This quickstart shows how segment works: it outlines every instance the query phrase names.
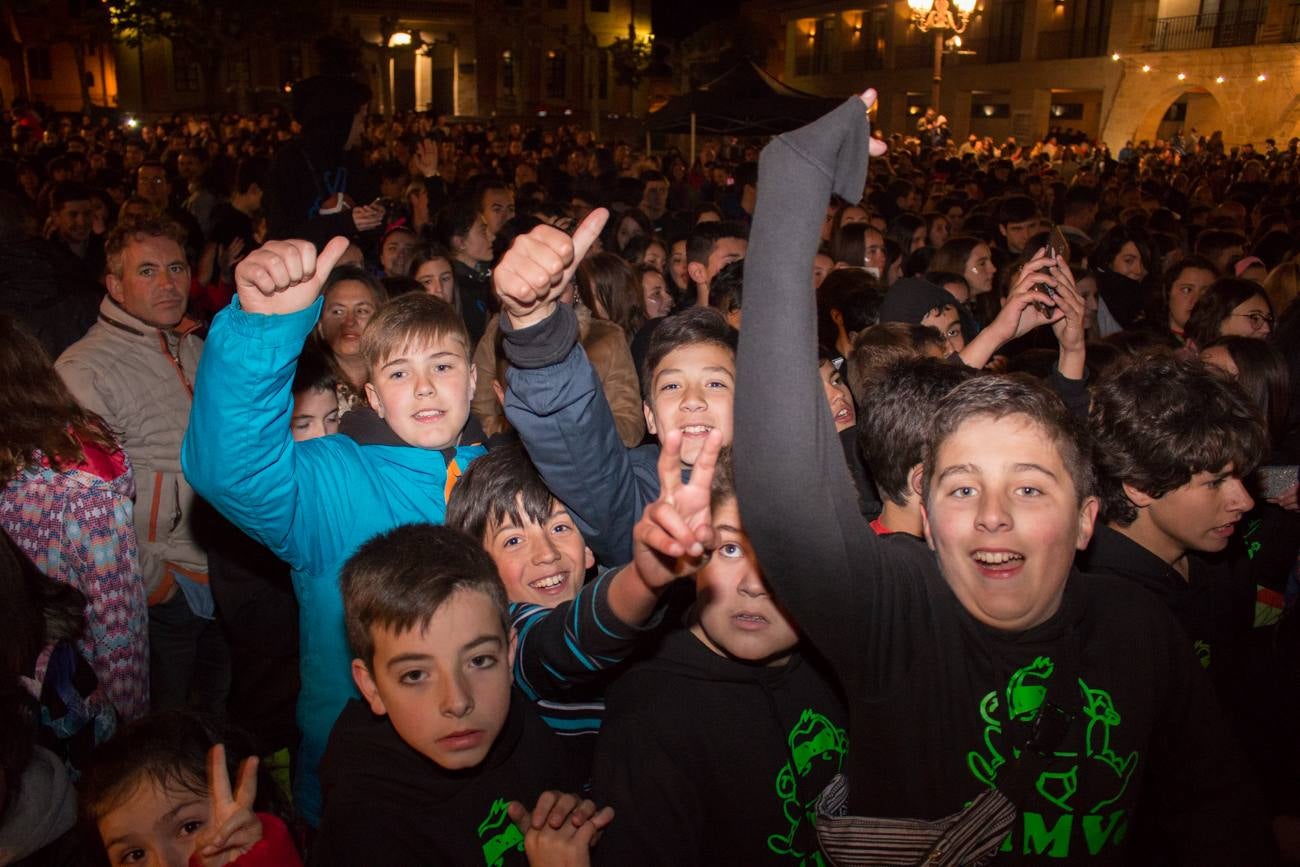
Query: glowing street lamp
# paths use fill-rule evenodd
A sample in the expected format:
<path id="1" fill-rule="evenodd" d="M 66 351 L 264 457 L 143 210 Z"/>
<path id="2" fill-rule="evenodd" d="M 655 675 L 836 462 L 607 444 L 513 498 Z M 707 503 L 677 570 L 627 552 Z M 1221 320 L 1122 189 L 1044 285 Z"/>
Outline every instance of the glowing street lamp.
<path id="1" fill-rule="evenodd" d="M 912 23 L 922 32 L 935 32 L 931 102 L 936 112 L 940 111 L 939 106 L 942 72 L 942 58 L 944 41 L 947 34 L 959 35 L 966 30 L 978 0 L 907 0 L 912 16 Z"/>

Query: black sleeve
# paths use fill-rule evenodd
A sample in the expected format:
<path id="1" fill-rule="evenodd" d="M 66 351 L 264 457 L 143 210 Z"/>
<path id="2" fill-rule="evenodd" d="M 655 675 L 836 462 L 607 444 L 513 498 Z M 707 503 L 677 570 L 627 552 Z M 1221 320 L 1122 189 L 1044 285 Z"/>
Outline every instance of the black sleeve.
<path id="1" fill-rule="evenodd" d="M 1054 367 L 1046 382 L 1047 386 L 1061 399 L 1071 416 L 1077 420 L 1086 423 L 1088 419 L 1090 400 L 1090 395 L 1088 387 L 1088 375 L 1086 369 L 1084 379 L 1078 380 L 1068 379 Z"/>
<path id="2" fill-rule="evenodd" d="M 613 806 L 616 817 L 592 852 L 596 867 L 648 864 L 690 867 L 699 863 L 705 830 L 702 820 L 708 805 L 702 803 L 692 780 L 691 771 L 656 738 L 652 730 L 632 714 L 607 719 L 598 738 L 593 773 L 593 799 L 598 806 Z"/>
<path id="3" fill-rule="evenodd" d="M 1164 688 L 1163 702 L 1156 722 L 1144 801 L 1151 806 L 1161 840 L 1176 855 L 1175 862 L 1182 865 L 1271 864 L 1278 860 L 1264 813 L 1262 797 L 1248 771 L 1248 764 L 1228 726 L 1212 687 L 1212 683 L 1188 649 L 1185 635 L 1170 616 L 1162 631 L 1168 635 L 1165 645 L 1170 663 L 1164 669 L 1172 673 Z"/>
<path id="4" fill-rule="evenodd" d="M 889 668 L 896 673 L 909 655 L 907 623 L 911 608 L 925 593 L 919 562 L 901 547 L 880 544 L 864 519 L 818 375 L 815 300 L 809 276 L 826 207 L 833 191 L 851 202 L 861 199 L 868 157 L 869 127 L 862 102 L 855 97 L 814 123 L 771 141 L 761 153 L 757 202 L 745 271 L 745 320 L 740 342 L 735 420 L 735 470 L 739 504 L 747 534 L 754 543 L 768 581 L 808 637 L 835 668 L 848 689 L 877 687 Z"/>

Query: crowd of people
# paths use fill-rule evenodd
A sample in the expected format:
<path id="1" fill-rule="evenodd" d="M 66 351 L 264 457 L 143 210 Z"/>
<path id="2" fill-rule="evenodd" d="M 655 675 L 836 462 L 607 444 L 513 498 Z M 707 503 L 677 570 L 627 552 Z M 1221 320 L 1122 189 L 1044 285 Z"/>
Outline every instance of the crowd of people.
<path id="1" fill-rule="evenodd" d="M 1109 149 L 1058 129 L 1034 143 L 954 140 L 933 110 L 905 134 L 873 129 L 874 91 L 771 141 L 706 140 L 696 158 L 595 139 L 588 130 L 370 115 L 370 90 L 349 75 L 320 75 L 295 84 L 290 107 L 254 116 L 174 116 L 137 125 L 57 116 L 16 100 L 0 129 L 0 815 L 0 864 L 472 865 L 1118 863 L 1240 865 L 1300 862 L 1300 504 L 1300 196 L 1298 147 L 1224 146 L 1220 135 Z"/>

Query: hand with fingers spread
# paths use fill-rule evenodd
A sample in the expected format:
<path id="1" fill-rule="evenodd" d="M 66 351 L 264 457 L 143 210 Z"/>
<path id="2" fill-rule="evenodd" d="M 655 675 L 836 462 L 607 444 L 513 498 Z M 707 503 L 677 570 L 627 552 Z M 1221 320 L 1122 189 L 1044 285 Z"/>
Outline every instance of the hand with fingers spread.
<path id="1" fill-rule="evenodd" d="M 426 177 L 434 177 L 438 175 L 438 144 L 431 139 L 425 138 L 420 142 L 411 158 L 409 167 L 411 174 Z"/>
<path id="2" fill-rule="evenodd" d="M 243 258 L 235 268 L 235 285 L 242 308 L 250 313 L 273 314 L 288 314 L 304 309 L 314 303 L 334 266 L 349 246 L 348 238 L 335 236 L 318 256 L 313 243 L 302 240 L 269 241 Z"/>
<path id="3" fill-rule="evenodd" d="M 541 225 L 516 239 L 493 273 L 494 288 L 513 328 L 519 329 L 540 322 L 550 315 L 590 247 L 599 236 L 609 215 L 605 209 L 599 208 L 592 211 L 578 227 L 572 238 L 562 231 L 549 225 Z"/>
<path id="4" fill-rule="evenodd" d="M 599 839 L 601 833 L 614 819 L 614 810 L 608 807 L 598 810 L 591 800 L 580 799 L 577 795 L 556 791 L 547 791 L 542 794 L 531 812 L 520 802 L 511 802 L 507 813 L 524 837 L 526 854 L 531 867 L 584 867 L 590 863 L 589 850 Z"/>
<path id="5" fill-rule="evenodd" d="M 634 568 L 648 588 L 661 589 L 677 579 L 697 571 L 715 544 L 715 531 L 712 523 L 711 490 L 714 471 L 721 448 L 722 432 L 714 428 L 709 433 L 695 462 L 688 482 L 682 482 L 680 456 L 682 433 L 676 430 L 667 432 L 661 448 L 658 465 L 660 492 L 658 499 L 648 505 L 633 530 Z"/>
<path id="6" fill-rule="evenodd" d="M 1066 379 L 1081 380 L 1085 374 L 1086 346 L 1086 324 L 1087 316 L 1086 301 L 1078 290 L 1068 263 L 1057 257 L 1051 270 L 1057 281 L 1054 300 L 1061 315 L 1052 325 L 1060 350 L 1057 369 Z"/>
<path id="7" fill-rule="evenodd" d="M 210 819 L 196 837 L 194 858 L 204 867 L 222 867 L 248 852 L 262 839 L 262 824 L 252 810 L 256 794 L 256 772 L 258 761 L 256 757 L 250 757 L 240 765 L 236 788 L 232 796 L 224 746 L 219 744 L 211 748 L 208 755 Z"/>

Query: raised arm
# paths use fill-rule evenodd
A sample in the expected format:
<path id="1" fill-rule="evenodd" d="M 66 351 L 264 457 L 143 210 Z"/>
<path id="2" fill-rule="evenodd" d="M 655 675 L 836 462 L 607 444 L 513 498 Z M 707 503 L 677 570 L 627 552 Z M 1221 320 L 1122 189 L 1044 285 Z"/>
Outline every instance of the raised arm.
<path id="1" fill-rule="evenodd" d="M 504 351 L 512 366 L 507 374 L 505 412 L 549 489 L 566 505 L 598 560 L 607 567 L 632 560 L 632 529 L 644 506 L 659 495 L 653 459 L 642 459 L 624 446 L 600 381 L 581 346 L 577 344 L 578 323 L 571 307 L 558 301 L 582 256 L 602 228 L 607 213 L 600 209 L 587 218 L 572 239 L 556 228 L 542 225 L 517 240 L 494 273 L 495 287 L 504 307 L 500 322 Z"/>
<path id="2" fill-rule="evenodd" d="M 766 578 L 806 634 L 839 669 L 848 664 L 862 644 L 861 575 L 879 575 L 880 547 L 858 510 L 857 497 L 818 375 L 815 298 L 809 279 L 827 201 L 834 192 L 853 202 L 862 197 L 871 138 L 863 98 L 854 97 L 818 121 L 772 140 L 760 156 L 758 195 L 745 271 L 745 318 L 740 341 L 735 426 L 735 474 L 743 523 L 758 552 Z"/>
<path id="3" fill-rule="evenodd" d="M 304 520 L 303 505 L 320 506 L 299 493 L 299 463 L 308 450 L 294 445 L 288 420 L 292 409 L 292 382 L 302 345 L 319 315 L 321 284 L 347 246 L 345 238 L 334 238 L 318 260 L 313 246 L 307 241 L 270 242 L 241 261 L 236 272 L 238 298 L 215 318 L 196 377 L 194 401 L 181 455 L 183 471 L 195 490 L 241 528 L 297 568 L 313 553 L 294 550 L 290 531 L 295 521 Z"/>

